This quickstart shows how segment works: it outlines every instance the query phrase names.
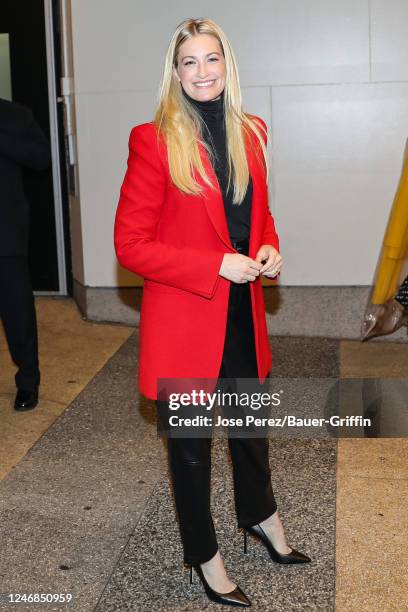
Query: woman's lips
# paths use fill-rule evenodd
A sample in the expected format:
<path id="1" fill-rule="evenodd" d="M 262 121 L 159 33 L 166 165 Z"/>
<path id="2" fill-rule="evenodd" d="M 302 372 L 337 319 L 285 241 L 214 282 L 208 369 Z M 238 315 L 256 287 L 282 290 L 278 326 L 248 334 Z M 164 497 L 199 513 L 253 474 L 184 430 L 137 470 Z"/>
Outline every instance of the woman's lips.
<path id="1" fill-rule="evenodd" d="M 199 82 L 195 83 L 195 86 L 202 88 L 208 87 L 214 84 L 215 81 L 213 80 L 209 80 L 211 81 L 207 81 Z"/>

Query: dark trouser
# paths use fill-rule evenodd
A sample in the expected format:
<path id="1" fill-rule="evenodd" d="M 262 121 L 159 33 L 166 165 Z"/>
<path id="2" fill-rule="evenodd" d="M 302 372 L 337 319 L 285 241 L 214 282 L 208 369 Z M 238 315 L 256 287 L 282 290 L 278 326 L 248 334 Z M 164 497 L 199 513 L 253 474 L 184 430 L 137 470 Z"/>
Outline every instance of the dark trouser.
<path id="1" fill-rule="evenodd" d="M 0 256 L 0 313 L 11 356 L 18 369 L 14 379 L 18 389 L 32 389 L 40 384 L 40 374 L 38 362 L 38 348 L 36 314 L 27 257 L 12 257 Z"/>
<path id="2" fill-rule="evenodd" d="M 211 437 L 183 438 L 172 437 L 170 432 L 167 443 L 170 469 L 184 552 L 184 563 L 195 564 L 204 563 L 213 557 L 217 551 L 218 547 L 210 506 Z M 239 527 L 251 526 L 263 521 L 276 511 L 277 506 L 272 487 L 268 453 L 269 438 L 239 437 L 229 437 L 228 441 L 233 467 L 235 503 Z M 257 378 L 257 369 L 249 283 L 241 284 L 231 283 L 226 334 L 222 363 L 219 378 Z M 166 401 L 157 401 L 158 417 L 168 423 L 169 407 Z"/>

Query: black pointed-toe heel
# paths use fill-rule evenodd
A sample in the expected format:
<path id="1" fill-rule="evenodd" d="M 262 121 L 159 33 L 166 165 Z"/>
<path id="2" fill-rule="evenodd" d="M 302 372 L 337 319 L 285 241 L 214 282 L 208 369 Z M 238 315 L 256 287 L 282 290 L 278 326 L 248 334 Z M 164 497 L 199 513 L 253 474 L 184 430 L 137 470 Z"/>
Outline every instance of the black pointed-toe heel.
<path id="1" fill-rule="evenodd" d="M 227 593 L 220 593 L 212 589 L 208 583 L 204 575 L 200 565 L 190 565 L 190 584 L 193 584 L 193 566 L 196 571 L 204 587 L 207 597 L 212 601 L 224 605 L 247 607 L 251 606 L 251 602 L 237 584 L 236 588 L 232 591 Z"/>
<path id="2" fill-rule="evenodd" d="M 290 553 L 286 554 L 282 554 L 277 551 L 262 528 L 259 524 L 253 526 L 244 528 L 244 553 L 247 553 L 247 533 L 251 534 L 263 543 L 267 549 L 272 560 L 278 563 L 285 564 L 294 564 L 311 562 L 311 558 L 304 554 L 292 548 Z"/>

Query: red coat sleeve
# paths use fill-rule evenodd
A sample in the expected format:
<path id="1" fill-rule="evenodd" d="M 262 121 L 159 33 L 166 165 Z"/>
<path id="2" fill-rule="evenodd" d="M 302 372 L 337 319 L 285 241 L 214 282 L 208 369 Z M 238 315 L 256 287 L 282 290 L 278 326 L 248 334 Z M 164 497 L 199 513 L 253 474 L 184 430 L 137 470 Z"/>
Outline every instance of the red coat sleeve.
<path id="1" fill-rule="evenodd" d="M 132 128 L 129 139 L 129 152 L 127 170 L 121 188 L 114 229 L 114 242 L 116 254 L 119 262 L 123 267 L 147 279 L 159 282 L 209 298 L 213 296 L 218 280 L 224 253 L 215 251 L 190 248 L 179 248 L 161 242 L 155 238 L 156 230 L 165 198 L 167 183 L 166 171 L 160 155 L 157 143 L 156 130 L 153 124 L 143 124 Z"/>
<path id="2" fill-rule="evenodd" d="M 268 203 L 266 203 L 267 213 L 267 217 L 266 224 L 261 244 L 263 245 L 265 244 L 272 245 L 278 252 L 280 251 L 279 240 L 278 234 L 277 234 L 273 217 L 270 210 Z M 267 131 L 266 123 L 259 117 L 257 118 Z M 267 145 L 267 135 L 262 132 L 263 138 L 264 136 L 265 145 Z"/>

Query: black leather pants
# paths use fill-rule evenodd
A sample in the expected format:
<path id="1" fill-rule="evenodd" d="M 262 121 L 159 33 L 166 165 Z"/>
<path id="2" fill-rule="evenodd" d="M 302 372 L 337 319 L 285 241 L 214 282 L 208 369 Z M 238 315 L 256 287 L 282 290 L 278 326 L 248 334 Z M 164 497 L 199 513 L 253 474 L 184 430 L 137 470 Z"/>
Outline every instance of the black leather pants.
<path id="1" fill-rule="evenodd" d="M 184 562 L 190 564 L 199 564 L 210 560 L 218 550 L 218 546 L 210 508 L 211 437 L 182 438 L 169 435 L 167 442 L 169 463 L 184 553 Z M 233 472 L 235 503 L 239 527 L 251 526 L 264 520 L 276 511 L 277 506 L 272 487 L 268 453 L 269 438 L 241 437 L 229 437 L 228 441 L 233 467 Z M 239 284 L 231 283 L 228 310 L 227 328 L 222 362 L 219 378 L 257 378 L 257 369 L 249 283 Z M 157 400 L 158 418 L 168 422 L 169 408 L 167 402 Z"/>

